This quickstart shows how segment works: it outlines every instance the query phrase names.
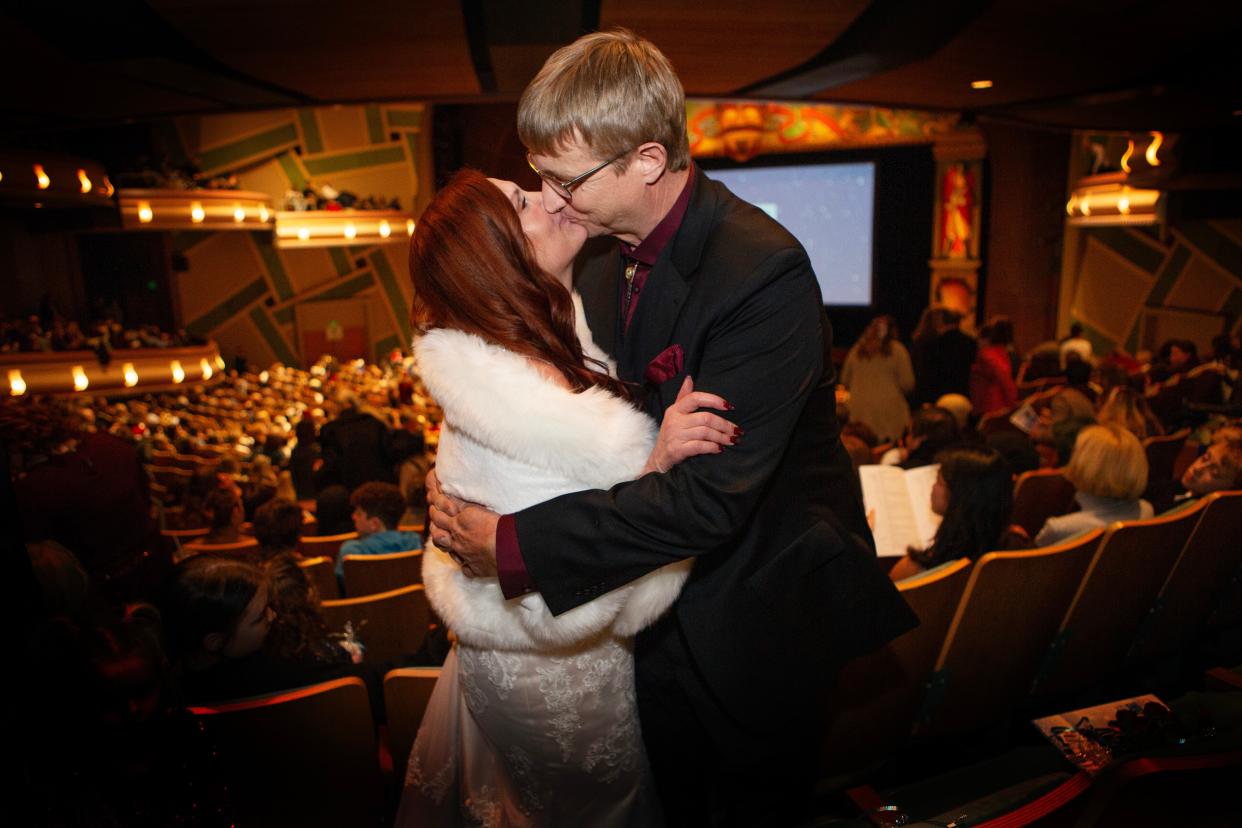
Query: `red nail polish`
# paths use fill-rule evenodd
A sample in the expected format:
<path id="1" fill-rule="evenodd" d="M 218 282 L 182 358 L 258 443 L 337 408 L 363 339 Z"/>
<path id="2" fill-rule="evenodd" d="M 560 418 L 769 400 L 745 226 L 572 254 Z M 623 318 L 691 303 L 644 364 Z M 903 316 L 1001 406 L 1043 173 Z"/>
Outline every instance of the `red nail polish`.
<path id="1" fill-rule="evenodd" d="M 726 400 L 724 403 L 724 409 L 730 411 L 736 408 L 731 403 Z"/>

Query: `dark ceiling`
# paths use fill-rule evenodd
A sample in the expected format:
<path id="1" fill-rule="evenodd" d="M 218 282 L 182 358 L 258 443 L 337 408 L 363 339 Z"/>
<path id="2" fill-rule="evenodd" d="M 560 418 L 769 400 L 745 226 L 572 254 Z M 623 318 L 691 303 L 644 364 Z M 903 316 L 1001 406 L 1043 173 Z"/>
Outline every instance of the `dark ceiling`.
<path id="1" fill-rule="evenodd" d="M 1091 0 L 768 0 L 762 3 L 722 0 L 707 4 L 659 0 L 582 0 L 578 2 L 481 0 L 329 2 L 325 0 L 115 0 L 86 5 L 30 4 L 0 12 L 6 46 L 0 56 L 5 86 L 0 129 L 11 136 L 130 122 L 173 115 L 381 100 L 485 101 L 514 99 L 550 52 L 588 30 L 624 25 L 652 39 L 672 59 L 690 96 L 733 96 L 851 102 L 966 111 L 983 117 L 1062 128 L 1173 130 L 1235 125 L 1242 117 L 1236 53 L 1242 32 L 1242 2 Z M 970 82 L 991 79 L 990 89 L 972 90 Z"/>

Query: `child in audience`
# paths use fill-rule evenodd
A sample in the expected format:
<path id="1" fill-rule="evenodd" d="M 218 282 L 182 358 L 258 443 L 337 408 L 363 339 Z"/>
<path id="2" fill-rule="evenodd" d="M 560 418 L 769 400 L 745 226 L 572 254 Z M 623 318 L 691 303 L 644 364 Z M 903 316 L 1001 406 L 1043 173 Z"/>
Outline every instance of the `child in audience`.
<path id="1" fill-rule="evenodd" d="M 963 557 L 976 559 L 989 551 L 1029 547 L 1029 540 L 1009 524 L 1012 501 L 1012 477 L 1008 465 L 1000 454 L 992 449 L 972 446 L 949 449 L 938 455 L 939 474 L 931 495 L 932 511 L 943 517 L 931 546 L 924 550 L 911 549 L 890 571 L 890 577 L 896 581 L 918 574 L 941 564 Z"/>
<path id="2" fill-rule="evenodd" d="M 289 554 L 276 554 L 263 564 L 271 585 L 271 602 L 276 616 L 262 650 L 272 661 L 292 667 L 299 666 L 306 669 L 325 668 L 361 662 L 362 652 L 356 643 L 332 636 L 319 610 L 319 595 L 295 559 Z M 326 680 L 327 676 L 317 676 L 312 681 Z"/>
<path id="3" fill-rule="evenodd" d="M 219 487 L 208 496 L 204 509 L 210 529 L 209 533 L 203 537 L 201 542 L 207 544 L 224 544 L 235 543 L 240 540 L 240 530 L 244 520 L 244 509 L 240 493 L 235 484 L 230 481 L 220 483 Z"/>
<path id="4" fill-rule="evenodd" d="M 422 549 L 422 541 L 418 533 L 399 530 L 399 522 L 406 509 L 405 499 L 396 485 L 382 482 L 369 482 L 358 487 L 351 496 L 354 526 L 360 538 L 348 541 L 341 546 L 335 571 L 339 579 L 344 577 L 343 561 L 346 555 L 373 555 Z"/>
<path id="5" fill-rule="evenodd" d="M 275 617 L 269 599 L 269 585 L 263 572 L 258 566 L 235 557 L 207 553 L 188 558 L 174 568 L 159 604 L 170 656 L 187 702 L 208 701 L 237 697 L 273 689 L 262 675 L 262 665 L 253 658 L 262 647 Z"/>
<path id="6" fill-rule="evenodd" d="M 281 498 L 275 498 L 265 503 L 256 510 L 253 523 L 254 535 L 260 546 L 260 556 L 265 559 L 281 554 L 287 554 L 298 558 L 298 546 L 305 518 L 300 507 L 295 501 Z"/>
<path id="7" fill-rule="evenodd" d="M 1065 475 L 1078 491 L 1075 497 L 1082 511 L 1048 519 L 1036 538 L 1037 546 L 1049 546 L 1095 528 L 1105 526 L 1115 521 L 1152 518 L 1153 510 L 1151 504 L 1140 498 L 1147 485 L 1148 467 L 1145 453 L 1139 441 L 1131 432 L 1114 424 L 1096 424 L 1082 429 L 1077 436 Z"/>

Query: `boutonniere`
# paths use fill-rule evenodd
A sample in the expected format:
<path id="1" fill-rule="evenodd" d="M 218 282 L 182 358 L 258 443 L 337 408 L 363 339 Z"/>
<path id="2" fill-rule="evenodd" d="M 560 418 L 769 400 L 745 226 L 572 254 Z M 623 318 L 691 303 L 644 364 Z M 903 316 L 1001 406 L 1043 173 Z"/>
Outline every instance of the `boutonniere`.
<path id="1" fill-rule="evenodd" d="M 650 384 L 659 385 L 680 374 L 683 369 L 683 352 L 680 345 L 674 344 L 665 349 L 651 361 L 646 368 L 644 377 L 646 382 Z"/>

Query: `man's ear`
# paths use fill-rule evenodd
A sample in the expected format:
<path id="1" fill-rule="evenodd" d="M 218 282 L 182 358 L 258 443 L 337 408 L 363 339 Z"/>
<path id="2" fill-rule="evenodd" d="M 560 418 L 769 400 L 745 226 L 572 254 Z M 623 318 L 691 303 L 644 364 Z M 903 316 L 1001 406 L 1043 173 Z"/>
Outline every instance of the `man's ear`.
<path id="1" fill-rule="evenodd" d="M 204 650 L 210 653 L 218 653 L 222 649 L 226 642 L 226 638 L 224 634 L 219 632 L 212 632 L 203 637 L 203 646 Z"/>
<path id="2" fill-rule="evenodd" d="M 647 142 L 637 147 L 634 160 L 630 163 L 638 166 L 644 182 L 649 185 L 654 184 L 662 177 L 667 167 L 668 158 L 666 149 L 663 145 L 656 142 Z"/>

